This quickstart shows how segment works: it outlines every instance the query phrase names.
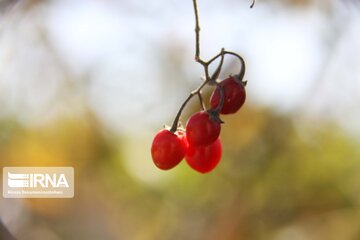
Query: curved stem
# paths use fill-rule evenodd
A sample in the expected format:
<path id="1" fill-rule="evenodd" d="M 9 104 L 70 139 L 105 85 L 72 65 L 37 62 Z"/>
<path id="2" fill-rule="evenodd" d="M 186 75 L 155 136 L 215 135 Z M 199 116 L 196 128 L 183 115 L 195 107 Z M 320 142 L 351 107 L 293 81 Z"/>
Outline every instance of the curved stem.
<path id="1" fill-rule="evenodd" d="M 215 82 L 218 78 L 220 74 L 223 64 L 224 58 L 224 50 L 225 52 L 224 48 L 222 48 L 220 53 L 221 59 L 219 65 L 213 74 L 211 78 L 212 79 L 210 80 Z"/>
<path id="2" fill-rule="evenodd" d="M 195 16 L 195 60 L 203 66 L 205 74 L 205 79 L 199 87 L 190 93 L 190 94 L 187 98 L 183 103 L 177 113 L 170 130 L 172 133 L 176 132 L 182 112 L 185 107 L 194 95 L 198 95 L 200 103 L 202 109 L 205 110 L 205 105 L 201 93 L 201 89 L 210 82 L 212 81 L 216 83 L 220 90 L 221 98 L 219 105 L 215 110 L 211 109 L 208 111 L 214 111 L 218 115 L 222 108 L 225 100 L 224 91 L 223 87 L 218 83 L 217 84 L 216 80 L 220 74 L 222 67 L 224 59 L 224 55 L 228 54 L 236 56 L 240 60 L 241 66 L 240 72 L 237 77 L 241 83 L 246 84 L 242 80 L 244 76 L 245 72 L 245 62 L 243 58 L 239 55 L 233 52 L 225 51 L 223 47 L 220 52 L 220 53 L 215 56 L 208 61 L 202 60 L 200 56 L 200 28 L 197 1 L 193 0 L 193 4 Z M 214 61 L 219 58 L 220 56 L 221 58 L 219 65 L 211 77 L 210 78 L 209 71 L 209 65 Z M 250 7 L 254 6 L 256 0 L 253 1 Z"/>
<path id="3" fill-rule="evenodd" d="M 224 104 L 225 99 L 225 95 L 223 86 L 221 85 L 217 82 L 216 83 L 218 89 L 219 87 L 220 95 L 220 102 L 219 104 L 214 111 L 217 113 L 221 113 L 220 112 Z"/>
<path id="4" fill-rule="evenodd" d="M 200 90 L 197 94 L 198 96 L 202 111 L 205 111 L 206 109 L 205 103 L 204 103 L 201 91 Z"/>
<path id="5" fill-rule="evenodd" d="M 180 108 L 173 122 L 172 126 L 170 130 L 170 132 L 175 133 L 177 130 L 180 117 L 182 112 L 186 105 L 194 95 L 193 91 L 184 102 Z"/>
<path id="6" fill-rule="evenodd" d="M 206 83 L 210 81 L 211 79 L 209 75 L 208 65 L 204 65 L 205 77 L 206 81 L 205 79 Z"/>
<path id="7" fill-rule="evenodd" d="M 256 0 L 253 0 L 251 6 L 250 4 L 250 8 L 253 8 L 256 2 Z"/>
<path id="8" fill-rule="evenodd" d="M 171 132 L 175 133 L 177 129 L 179 121 L 181 115 L 183 110 L 187 104 L 191 99 L 193 96 L 199 94 L 201 90 L 201 89 L 209 82 L 205 80 L 196 90 L 192 91 L 188 97 L 181 106 L 174 120 L 170 130 Z"/>
<path id="9" fill-rule="evenodd" d="M 223 49 L 222 50 L 222 51 L 216 55 L 207 62 L 208 66 L 209 65 L 218 58 L 222 55 L 224 54 L 222 53 Z"/>
<path id="10" fill-rule="evenodd" d="M 246 69 L 246 67 L 244 59 L 239 55 L 233 52 L 225 51 L 224 50 L 224 54 L 228 54 L 232 55 L 236 57 L 240 60 L 241 68 L 239 74 L 237 75 L 239 80 L 242 82 L 243 82 L 242 80 L 244 77 Z"/>

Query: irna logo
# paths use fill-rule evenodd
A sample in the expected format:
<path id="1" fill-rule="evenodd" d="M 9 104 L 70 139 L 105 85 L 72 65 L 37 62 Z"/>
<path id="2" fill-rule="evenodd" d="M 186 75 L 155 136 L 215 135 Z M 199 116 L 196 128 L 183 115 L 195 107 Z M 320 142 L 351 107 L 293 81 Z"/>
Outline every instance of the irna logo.
<path id="1" fill-rule="evenodd" d="M 74 169 L 71 167 L 3 167 L 3 196 L 6 198 L 72 198 L 74 195 Z"/>
<path id="2" fill-rule="evenodd" d="M 35 187 L 49 188 L 49 186 L 55 188 L 64 187 L 68 188 L 69 186 L 68 182 L 64 174 L 51 174 L 33 173 L 35 174 L 29 173 L 31 174 L 12 173 L 8 172 L 8 186 L 12 188 L 37 188 Z"/>

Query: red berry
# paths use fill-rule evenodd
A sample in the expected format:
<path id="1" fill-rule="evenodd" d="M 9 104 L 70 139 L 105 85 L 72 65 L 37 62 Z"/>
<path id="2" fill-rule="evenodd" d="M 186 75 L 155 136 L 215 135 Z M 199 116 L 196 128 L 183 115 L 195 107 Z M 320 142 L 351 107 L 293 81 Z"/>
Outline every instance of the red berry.
<path id="1" fill-rule="evenodd" d="M 246 98 L 246 94 L 245 89 L 243 84 L 238 82 L 234 76 L 230 76 L 230 77 L 220 82 L 220 84 L 223 88 L 224 92 L 224 101 L 223 106 L 220 112 L 222 114 L 229 114 L 237 112 L 242 106 L 244 103 Z M 221 88 L 217 87 L 212 94 L 210 100 L 210 104 L 213 109 L 216 109 L 220 103 L 221 97 L 220 89 Z"/>
<path id="2" fill-rule="evenodd" d="M 221 159 L 222 151 L 222 146 L 220 138 L 219 137 L 216 141 L 209 145 L 203 146 L 194 146 L 190 144 L 186 153 L 185 158 L 190 167 L 197 171 L 201 173 L 205 173 L 209 172 L 215 168 L 217 166 Z"/>
<path id="3" fill-rule="evenodd" d="M 157 167 L 163 170 L 167 170 L 174 167 L 184 158 L 187 147 L 186 137 L 184 132 L 180 131 L 173 133 L 166 129 L 163 129 L 157 133 L 152 143 L 151 152 L 153 161 Z"/>
<path id="4" fill-rule="evenodd" d="M 186 137 L 189 144 L 196 146 L 207 145 L 213 143 L 219 136 L 221 127 L 220 122 L 210 117 L 209 113 L 205 111 L 201 111 L 192 115 L 189 119 L 186 125 Z"/>

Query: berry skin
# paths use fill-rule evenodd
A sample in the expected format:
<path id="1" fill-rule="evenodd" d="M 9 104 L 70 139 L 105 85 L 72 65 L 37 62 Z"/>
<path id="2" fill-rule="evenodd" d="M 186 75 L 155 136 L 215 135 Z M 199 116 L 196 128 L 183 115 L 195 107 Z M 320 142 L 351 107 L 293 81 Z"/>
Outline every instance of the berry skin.
<path id="1" fill-rule="evenodd" d="M 179 164 L 182 159 L 184 158 L 187 147 L 187 143 L 184 131 L 177 131 L 175 134 L 166 129 L 163 129 L 158 132 L 155 137 L 152 143 L 151 152 L 153 161 L 158 168 L 163 170 L 167 170 L 172 168 Z"/>
<path id="2" fill-rule="evenodd" d="M 219 137 L 221 128 L 220 122 L 215 120 L 210 117 L 209 113 L 205 111 L 201 111 L 194 114 L 190 117 L 186 125 L 186 137 L 189 144 L 196 146 L 208 145 L 212 143 Z"/>
<path id="3" fill-rule="evenodd" d="M 222 151 L 222 146 L 220 138 L 219 137 L 216 141 L 209 145 L 203 146 L 194 146 L 190 144 L 186 153 L 185 158 L 186 161 L 190 167 L 197 171 L 201 173 L 207 173 L 211 171 L 217 166 L 221 159 Z"/>
<path id="4" fill-rule="evenodd" d="M 222 114 L 231 114 L 236 112 L 241 108 L 245 101 L 246 97 L 246 92 L 243 84 L 237 81 L 235 76 L 230 76 L 230 77 L 226 79 L 219 83 L 223 88 L 224 90 L 224 103 L 222 108 L 220 112 Z M 218 86 L 213 92 L 210 99 L 210 104 L 213 109 L 216 109 L 220 103 L 221 98 L 221 94 Z"/>

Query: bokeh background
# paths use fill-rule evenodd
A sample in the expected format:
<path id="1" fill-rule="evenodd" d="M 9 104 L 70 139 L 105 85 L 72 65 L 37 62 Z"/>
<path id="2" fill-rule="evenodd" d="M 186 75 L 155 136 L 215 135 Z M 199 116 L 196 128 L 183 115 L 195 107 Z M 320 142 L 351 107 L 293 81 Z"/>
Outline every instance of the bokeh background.
<path id="1" fill-rule="evenodd" d="M 184 161 L 172 171 L 160 171 L 151 163 L 150 148 L 152 138 L 163 125 L 171 123 L 181 103 L 201 81 L 202 67 L 194 62 L 194 18 L 191 0 L 161 0 L 153 1 L 135 0 L 19 1 L 1 0 L 0 6 L 0 166 L 73 166 L 75 170 L 75 197 L 71 199 L 0 199 L 0 219 L 19 240 L 98 239 L 145 239 L 316 240 L 360 240 L 360 3 L 355 0 L 259 0 L 253 10 L 249 8 L 250 2 L 243 0 L 198 0 L 201 29 L 201 55 L 208 60 L 223 47 L 243 55 L 247 62 L 248 97 L 244 108 L 235 115 L 225 117 L 221 135 L 224 149 L 222 161 L 214 171 L 205 175 L 194 172 Z M 222 77 L 237 72 L 239 67 L 235 59 L 227 58 Z M 185 110 L 182 121 L 199 108 L 198 101 L 193 101 Z M 204 95 L 210 96 L 211 88 L 207 88 Z"/>

